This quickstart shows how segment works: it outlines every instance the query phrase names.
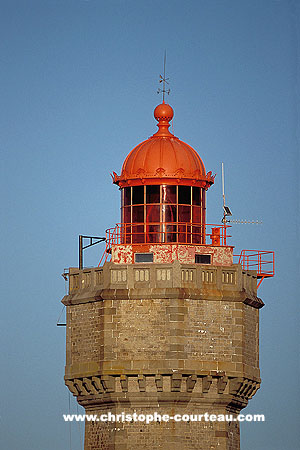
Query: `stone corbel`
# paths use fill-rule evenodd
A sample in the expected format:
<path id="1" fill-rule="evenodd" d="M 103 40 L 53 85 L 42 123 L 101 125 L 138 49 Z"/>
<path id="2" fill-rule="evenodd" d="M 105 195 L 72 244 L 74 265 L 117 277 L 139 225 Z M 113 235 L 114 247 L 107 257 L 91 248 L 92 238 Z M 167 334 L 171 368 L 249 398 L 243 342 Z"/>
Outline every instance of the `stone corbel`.
<path id="1" fill-rule="evenodd" d="M 202 379 L 202 393 L 208 393 L 209 390 L 212 382 L 212 376 L 204 376 Z"/>
<path id="2" fill-rule="evenodd" d="M 190 393 L 192 392 L 195 386 L 197 379 L 197 375 L 191 375 L 187 377 L 186 382 L 186 391 Z"/>
<path id="3" fill-rule="evenodd" d="M 242 387 L 243 383 L 243 378 L 239 378 L 241 377 L 237 378 L 234 378 L 229 380 L 229 394 L 232 395 L 239 395 L 240 388 Z"/>
<path id="4" fill-rule="evenodd" d="M 77 389 L 75 386 L 73 381 L 67 380 L 66 379 L 65 383 L 68 388 L 73 395 L 78 396 L 79 394 L 78 390 Z"/>
<path id="5" fill-rule="evenodd" d="M 144 375 L 138 375 L 138 383 L 140 392 L 145 392 L 146 390 L 146 379 Z"/>
<path id="6" fill-rule="evenodd" d="M 125 375 L 121 375 L 120 377 L 120 381 L 121 387 L 123 392 L 128 392 L 128 377 Z"/>
<path id="7" fill-rule="evenodd" d="M 256 382 L 254 382 L 252 388 L 252 389 L 248 394 L 248 398 L 250 399 L 255 395 L 257 391 L 260 387 L 260 383 Z"/>
<path id="8" fill-rule="evenodd" d="M 83 378 L 83 384 L 87 391 L 91 394 L 97 394 L 97 390 L 95 388 L 92 383 L 92 380 L 88 378 Z"/>
<path id="9" fill-rule="evenodd" d="M 88 392 L 83 384 L 83 381 L 79 379 L 74 379 L 74 384 L 81 396 L 82 395 L 89 395 L 89 392 Z"/>
<path id="10" fill-rule="evenodd" d="M 92 377 L 92 383 L 95 388 L 98 394 L 99 393 L 103 393 L 104 391 L 103 386 L 102 386 L 100 377 Z"/>
<path id="11" fill-rule="evenodd" d="M 163 379 L 161 375 L 156 375 L 155 378 L 155 382 L 157 390 L 157 392 L 162 392 L 163 390 Z"/>
<path id="12" fill-rule="evenodd" d="M 228 382 L 228 378 L 225 376 L 223 376 L 219 378 L 217 382 L 217 390 L 219 394 L 223 394 Z"/>
<path id="13" fill-rule="evenodd" d="M 182 379 L 182 375 L 177 373 L 176 373 L 171 376 L 171 392 L 180 392 L 181 388 Z"/>
<path id="14" fill-rule="evenodd" d="M 101 377 L 101 382 L 105 392 L 110 393 L 114 392 L 115 390 L 115 379 L 113 376 L 105 375 Z"/>

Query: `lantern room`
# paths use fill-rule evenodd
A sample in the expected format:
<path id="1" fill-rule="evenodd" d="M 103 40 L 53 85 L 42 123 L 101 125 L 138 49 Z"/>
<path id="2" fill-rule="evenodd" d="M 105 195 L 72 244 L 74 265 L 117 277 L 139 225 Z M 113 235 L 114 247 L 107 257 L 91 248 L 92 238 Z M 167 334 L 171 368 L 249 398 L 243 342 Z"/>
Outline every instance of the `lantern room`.
<path id="1" fill-rule="evenodd" d="M 125 159 L 120 176 L 114 174 L 113 180 L 121 189 L 121 220 L 124 225 L 124 243 L 163 243 L 167 242 L 194 243 L 201 244 L 205 243 L 205 193 L 214 181 L 211 171 L 207 175 L 201 159 L 194 149 L 174 136 L 169 130 L 170 124 L 174 114 L 171 105 L 163 103 L 155 107 L 154 116 L 158 123 L 158 131 L 148 139 L 135 147 Z"/>
<path id="2" fill-rule="evenodd" d="M 206 173 L 204 163 L 196 151 L 190 146 L 176 137 L 169 130 L 174 114 L 172 107 L 164 102 L 155 108 L 154 116 L 158 123 L 158 131 L 148 139 L 137 145 L 128 155 L 123 164 L 120 176 L 113 172 L 113 182 L 121 189 L 121 223 L 117 224 L 116 228 L 109 230 L 107 240 L 112 256 L 112 261 L 122 263 L 143 261 L 164 262 L 170 262 L 176 259 L 186 262 L 194 262 L 198 258 L 199 262 L 208 263 L 217 263 L 217 254 L 222 246 L 222 265 L 226 259 L 228 264 L 232 264 L 232 247 L 226 246 L 226 225 L 218 225 L 208 234 L 206 227 L 206 191 L 214 182 L 214 175 L 210 172 Z M 207 236 L 211 237 L 211 242 L 207 244 Z"/>

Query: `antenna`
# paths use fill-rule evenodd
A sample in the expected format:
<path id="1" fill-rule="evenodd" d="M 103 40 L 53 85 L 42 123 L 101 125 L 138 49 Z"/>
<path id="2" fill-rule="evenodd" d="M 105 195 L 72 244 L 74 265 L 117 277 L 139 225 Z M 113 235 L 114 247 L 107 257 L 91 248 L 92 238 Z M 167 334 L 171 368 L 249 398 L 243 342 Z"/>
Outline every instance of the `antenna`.
<path id="1" fill-rule="evenodd" d="M 227 223 L 236 224 L 258 224 L 256 225 L 262 224 L 262 221 L 260 220 L 251 220 L 235 219 L 230 219 L 232 220 L 227 220 Z"/>
<path id="2" fill-rule="evenodd" d="M 162 93 L 163 100 L 163 104 L 165 101 L 165 96 L 166 92 L 169 96 L 170 90 L 170 88 L 166 89 L 166 83 L 168 86 L 169 82 L 169 78 L 166 78 L 166 51 L 165 49 L 164 58 L 164 66 L 163 77 L 161 74 L 159 77 L 159 83 L 163 83 L 162 86 L 162 88 L 158 88 L 157 93 Z"/>

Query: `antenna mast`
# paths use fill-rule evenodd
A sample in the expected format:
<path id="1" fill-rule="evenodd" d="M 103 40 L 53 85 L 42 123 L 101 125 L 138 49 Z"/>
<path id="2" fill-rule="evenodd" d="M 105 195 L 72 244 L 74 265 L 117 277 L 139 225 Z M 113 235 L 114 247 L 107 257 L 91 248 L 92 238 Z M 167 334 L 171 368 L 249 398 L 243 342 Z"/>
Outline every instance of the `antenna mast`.
<path id="1" fill-rule="evenodd" d="M 225 189 L 224 170 L 224 164 L 222 161 L 221 165 L 222 169 L 222 189 L 223 207 L 223 217 L 222 222 L 225 224 L 229 221 L 225 218 L 228 216 L 232 216 L 232 213 L 229 207 L 227 205 L 226 207 L 225 196 Z"/>
<path id="2" fill-rule="evenodd" d="M 223 222 L 224 224 L 226 219 L 225 212 L 225 191 L 224 174 L 224 164 L 222 161 L 221 165 L 222 175 L 222 190 L 223 206 Z"/>
<path id="3" fill-rule="evenodd" d="M 224 168 L 224 164 L 222 161 L 221 165 L 222 177 L 222 189 L 223 209 L 223 217 L 222 221 L 224 225 L 229 224 L 262 224 L 262 221 L 258 220 L 249 220 L 231 219 L 227 219 L 228 216 L 232 216 L 232 212 L 228 206 L 226 206 L 225 193 L 225 185 Z"/>

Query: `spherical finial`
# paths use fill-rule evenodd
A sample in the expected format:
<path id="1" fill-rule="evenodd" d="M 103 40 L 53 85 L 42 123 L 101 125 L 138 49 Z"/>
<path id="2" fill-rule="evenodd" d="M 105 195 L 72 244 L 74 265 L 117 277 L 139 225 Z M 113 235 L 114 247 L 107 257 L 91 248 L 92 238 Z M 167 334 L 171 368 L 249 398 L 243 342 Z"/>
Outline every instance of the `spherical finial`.
<path id="1" fill-rule="evenodd" d="M 174 115 L 174 112 L 171 106 L 165 103 L 162 103 L 157 106 L 154 111 L 154 115 L 155 119 L 159 122 L 163 121 L 170 122 L 172 119 Z"/>

